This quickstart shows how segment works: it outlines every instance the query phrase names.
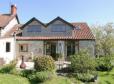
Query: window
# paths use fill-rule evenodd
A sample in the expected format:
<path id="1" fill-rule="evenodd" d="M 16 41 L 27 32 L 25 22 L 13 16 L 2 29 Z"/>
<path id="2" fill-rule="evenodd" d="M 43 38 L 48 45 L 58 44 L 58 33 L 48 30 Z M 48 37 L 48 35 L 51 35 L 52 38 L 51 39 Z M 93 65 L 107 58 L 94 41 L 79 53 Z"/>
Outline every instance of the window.
<path id="1" fill-rule="evenodd" d="M 19 51 L 22 52 L 28 52 L 28 44 L 19 44 Z"/>
<path id="2" fill-rule="evenodd" d="M 80 28 L 80 26 L 76 26 L 75 29 L 79 30 Z"/>
<path id="3" fill-rule="evenodd" d="M 6 42 L 6 52 L 10 52 L 10 42 Z"/>
<path id="4" fill-rule="evenodd" d="M 41 25 L 30 25 L 27 30 L 27 32 L 41 32 Z"/>
<path id="5" fill-rule="evenodd" d="M 75 41 L 67 41 L 67 56 L 74 55 L 75 53 Z"/>
<path id="6" fill-rule="evenodd" d="M 52 32 L 65 32 L 66 30 L 65 25 L 61 24 L 56 24 L 52 25 L 52 30 L 51 28 Z"/>

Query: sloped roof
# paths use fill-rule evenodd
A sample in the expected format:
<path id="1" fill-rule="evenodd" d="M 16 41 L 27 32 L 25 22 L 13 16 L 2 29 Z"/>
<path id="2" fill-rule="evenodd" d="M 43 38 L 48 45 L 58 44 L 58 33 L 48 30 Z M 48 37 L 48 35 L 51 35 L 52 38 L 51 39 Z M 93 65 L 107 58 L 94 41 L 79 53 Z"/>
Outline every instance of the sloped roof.
<path id="1" fill-rule="evenodd" d="M 42 25 L 45 26 L 47 26 L 39 20 L 34 17 L 31 19 L 22 26 L 21 29 L 22 29 L 27 25 L 29 25 L 32 21 L 36 21 Z"/>
<path id="2" fill-rule="evenodd" d="M 0 14 L 0 28 L 4 28 L 15 16 L 17 19 L 19 24 L 19 21 L 17 15 L 5 14 Z"/>
<path id="3" fill-rule="evenodd" d="M 0 27 L 4 27 L 5 25 L 9 23 L 10 19 L 11 21 L 14 16 L 9 15 L 11 14 L 1 14 L 0 17 Z"/>
<path id="4" fill-rule="evenodd" d="M 74 27 L 72 24 L 66 21 L 60 17 L 57 17 L 51 21 L 49 23 L 45 24 L 39 20 L 34 17 L 31 19 L 22 26 L 21 29 L 22 29 L 26 26 L 30 24 L 31 22 L 36 21 L 45 27 L 49 26 L 49 25 L 58 20 L 62 21 L 62 22 L 67 24 L 72 27 Z"/>
<path id="5" fill-rule="evenodd" d="M 59 39 L 63 40 L 61 39 L 65 40 L 69 39 L 82 40 L 95 40 L 95 38 L 90 29 L 88 25 L 86 24 L 88 23 L 70 23 L 75 27 L 72 31 L 72 36 L 39 36 L 35 37 L 37 36 L 33 37 L 24 37 L 18 36 L 17 39 L 20 40 L 54 40 L 52 39 L 59 40 Z M 75 28 L 78 27 L 79 27 L 79 29 Z"/>
<path id="6" fill-rule="evenodd" d="M 78 29 L 75 28 L 73 31 L 72 36 L 76 39 L 95 39 L 95 38 L 90 29 L 88 25 L 86 24 L 88 23 L 72 23 L 72 25 L 74 25 L 76 28 L 78 26 L 80 28 Z"/>
<path id="7" fill-rule="evenodd" d="M 17 39 L 20 40 L 40 40 L 55 39 L 77 39 L 88 40 L 86 39 L 90 40 L 94 40 L 95 38 L 90 29 L 88 25 L 86 24 L 88 23 L 80 22 L 70 23 L 66 21 L 59 17 L 56 18 L 47 24 L 45 24 L 35 18 L 33 18 L 23 25 L 20 24 L 16 25 L 9 31 L 7 33 L 5 36 L 12 36 L 15 31 L 17 35 Z M 33 21 L 34 21 L 34 20 L 38 22 L 44 26 L 46 27 L 52 23 L 57 20 L 60 20 L 64 22 L 73 28 L 72 31 L 72 35 L 70 36 L 61 36 L 63 35 L 55 36 L 40 36 L 30 37 L 32 36 L 28 37 L 22 37 L 21 34 L 23 30 L 24 27 L 29 24 Z"/>
<path id="8" fill-rule="evenodd" d="M 48 26 L 54 22 L 58 20 L 63 22 L 64 23 L 68 24 L 69 26 L 74 27 L 72 24 L 66 21 L 60 17 L 58 15 L 58 17 L 54 19 L 47 24 L 45 25 Z"/>

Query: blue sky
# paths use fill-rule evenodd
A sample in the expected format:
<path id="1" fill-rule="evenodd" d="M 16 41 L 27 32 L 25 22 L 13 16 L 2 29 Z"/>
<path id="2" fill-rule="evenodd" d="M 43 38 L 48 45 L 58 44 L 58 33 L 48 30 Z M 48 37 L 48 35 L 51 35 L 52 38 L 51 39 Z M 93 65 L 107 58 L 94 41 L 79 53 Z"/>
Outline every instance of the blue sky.
<path id="1" fill-rule="evenodd" d="M 16 4 L 18 9 L 18 15 L 21 23 L 25 23 L 26 22 L 33 17 L 35 17 L 41 21 L 45 23 L 49 22 L 50 21 L 56 17 L 59 16 L 68 21 L 69 22 L 86 22 L 91 25 L 92 24 L 96 24 L 96 23 L 100 24 L 104 24 L 108 22 L 114 22 L 114 0 L 0 0 L 0 13 L 6 13 L 10 12 L 10 5 L 12 4 Z"/>

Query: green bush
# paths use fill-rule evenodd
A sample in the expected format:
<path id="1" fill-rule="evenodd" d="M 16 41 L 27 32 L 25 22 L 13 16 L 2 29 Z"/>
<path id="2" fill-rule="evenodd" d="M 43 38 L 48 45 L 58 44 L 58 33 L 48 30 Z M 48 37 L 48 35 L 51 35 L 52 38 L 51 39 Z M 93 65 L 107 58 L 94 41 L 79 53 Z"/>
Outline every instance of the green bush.
<path id="1" fill-rule="evenodd" d="M 52 72 L 46 71 L 40 71 L 42 72 L 37 72 L 33 74 L 28 76 L 29 80 L 35 82 L 39 83 L 37 82 L 43 82 L 52 78 L 53 78 L 54 74 Z"/>
<path id="2" fill-rule="evenodd" d="M 13 69 L 8 73 L 11 74 L 16 75 L 20 75 L 21 73 L 21 71 L 16 69 L 15 67 L 14 69 Z"/>
<path id="3" fill-rule="evenodd" d="M 90 56 L 87 52 L 88 51 L 80 51 L 79 53 L 71 56 L 70 58 L 71 64 L 71 68 L 73 72 L 78 73 L 85 73 L 89 71 L 95 71 L 96 66 L 96 62 L 94 57 Z"/>
<path id="4" fill-rule="evenodd" d="M 35 58 L 34 63 L 35 63 L 34 68 L 35 66 L 36 71 L 52 71 L 56 68 L 55 67 L 54 61 L 51 56 L 37 56 L 39 57 Z"/>
<path id="5" fill-rule="evenodd" d="M 111 60 L 109 56 L 106 56 L 98 58 L 95 60 L 97 61 L 97 65 L 96 69 L 99 71 L 108 71 L 112 69 L 113 67 L 112 63 L 111 65 Z"/>
<path id="6" fill-rule="evenodd" d="M 32 74 L 36 72 L 33 70 L 22 70 L 21 72 L 20 70 L 20 75 L 24 77 L 27 77 Z"/>
<path id="7" fill-rule="evenodd" d="M 15 59 L 14 61 L 11 61 L 10 64 L 7 64 L 0 68 L 0 73 L 10 73 L 14 68 L 15 70 L 16 63 Z"/>
<path id="8" fill-rule="evenodd" d="M 76 76 L 77 79 L 80 80 L 84 82 L 94 82 L 94 81 L 96 78 L 97 74 L 87 73 L 77 73 Z"/>

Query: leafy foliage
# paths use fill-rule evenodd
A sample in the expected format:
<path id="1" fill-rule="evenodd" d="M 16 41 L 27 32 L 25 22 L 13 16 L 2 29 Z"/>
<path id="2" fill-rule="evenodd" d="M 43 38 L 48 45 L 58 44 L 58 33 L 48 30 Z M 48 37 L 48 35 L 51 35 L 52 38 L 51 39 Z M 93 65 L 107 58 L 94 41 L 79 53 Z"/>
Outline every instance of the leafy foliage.
<path id="1" fill-rule="evenodd" d="M 2 67 L 1 66 L 0 73 L 11 73 L 14 68 L 15 70 L 16 62 L 15 60 L 11 62 L 9 63 L 11 64 L 7 64 Z"/>
<path id="2" fill-rule="evenodd" d="M 95 79 L 96 81 L 97 75 L 96 74 L 84 73 L 77 73 L 76 75 L 77 79 L 78 79 L 84 82 L 94 82 Z"/>
<path id="3" fill-rule="evenodd" d="M 53 77 L 53 73 L 48 71 L 40 71 L 42 72 L 37 72 L 33 74 L 28 76 L 28 77 L 30 81 L 39 82 L 43 82 L 52 78 Z"/>
<path id="4" fill-rule="evenodd" d="M 70 75 L 80 80 L 85 82 L 86 80 L 86 82 L 90 81 L 94 81 L 95 77 L 97 74 L 95 67 L 96 69 L 96 62 L 94 57 L 90 56 L 86 50 L 83 50 L 78 53 L 70 57 L 71 59 L 70 58 L 71 62 L 71 68 L 73 72 L 71 74 L 73 75 Z"/>
<path id="5" fill-rule="evenodd" d="M 88 51 L 81 51 L 77 54 L 73 55 L 70 57 L 71 63 L 71 67 L 74 72 L 79 73 L 85 73 L 89 71 L 93 71 L 92 70 L 94 71 L 96 66 L 95 58 L 90 56 L 87 52 Z"/>
<path id="6" fill-rule="evenodd" d="M 113 68 L 113 64 L 112 66 L 110 56 L 102 56 L 104 57 L 97 58 L 96 62 L 97 60 L 97 65 L 96 69 L 99 71 L 108 71 L 112 69 Z"/>
<path id="7" fill-rule="evenodd" d="M 33 70 L 22 70 L 21 72 L 20 70 L 20 75 L 24 77 L 28 78 L 28 76 L 36 72 Z"/>
<path id="8" fill-rule="evenodd" d="M 105 25 L 98 25 L 92 26 L 92 30 L 94 35 L 96 39 L 96 54 L 98 57 L 102 55 L 109 55 L 113 54 L 114 43 L 114 39 L 113 36 L 114 38 L 113 26 L 114 28 L 113 23 L 108 23 Z"/>
<path id="9" fill-rule="evenodd" d="M 34 63 L 35 61 L 35 66 L 34 66 L 37 72 L 38 71 L 52 71 L 56 68 L 55 67 L 54 61 L 51 56 L 37 56 L 39 57 L 35 58 Z"/>

